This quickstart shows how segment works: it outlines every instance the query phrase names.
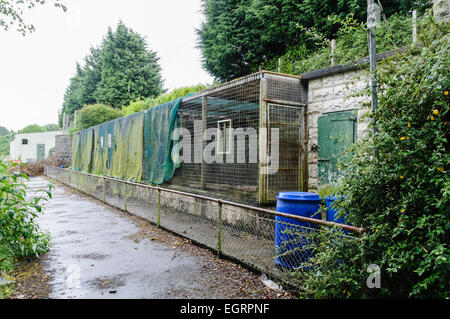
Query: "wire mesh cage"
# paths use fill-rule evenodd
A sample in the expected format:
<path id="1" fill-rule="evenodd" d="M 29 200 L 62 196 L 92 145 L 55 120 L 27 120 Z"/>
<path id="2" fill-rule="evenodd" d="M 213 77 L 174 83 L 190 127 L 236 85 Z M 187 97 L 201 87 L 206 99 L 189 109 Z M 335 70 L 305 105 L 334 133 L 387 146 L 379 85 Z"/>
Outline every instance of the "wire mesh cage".
<path id="1" fill-rule="evenodd" d="M 299 77 L 262 71 L 156 107 L 110 121 L 81 131 L 73 135 L 72 164 L 75 171 L 98 174 L 126 180 L 161 185 L 195 193 L 201 193 L 252 204 L 267 204 L 275 202 L 277 194 L 281 191 L 305 191 L 306 169 L 305 142 L 306 130 L 305 93 Z M 110 194 L 105 194 L 108 200 Z"/>
<path id="2" fill-rule="evenodd" d="M 261 71 L 182 99 L 178 112 L 178 127 L 185 132 L 180 153 L 182 160 L 180 166 L 167 186 L 194 192 L 212 193 L 216 196 L 251 203 L 265 204 L 274 202 L 279 191 L 304 190 L 305 170 L 304 138 L 305 134 L 305 93 L 299 78 L 265 71 Z"/>

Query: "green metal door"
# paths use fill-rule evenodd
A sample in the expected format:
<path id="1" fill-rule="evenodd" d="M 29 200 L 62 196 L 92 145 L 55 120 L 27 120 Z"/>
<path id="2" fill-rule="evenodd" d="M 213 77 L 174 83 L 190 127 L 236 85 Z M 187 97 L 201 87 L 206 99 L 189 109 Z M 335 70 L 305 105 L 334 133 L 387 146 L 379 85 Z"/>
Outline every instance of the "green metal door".
<path id="1" fill-rule="evenodd" d="M 319 178 L 319 184 L 327 184 L 334 181 L 340 176 L 340 172 L 337 166 L 338 162 L 344 158 L 344 152 L 356 139 L 356 118 L 355 111 L 346 111 L 344 112 L 329 113 L 318 118 L 318 162 L 319 170 L 318 174 Z"/>
<path id="2" fill-rule="evenodd" d="M 43 160 L 45 157 L 45 144 L 37 144 L 36 157 L 37 161 Z"/>

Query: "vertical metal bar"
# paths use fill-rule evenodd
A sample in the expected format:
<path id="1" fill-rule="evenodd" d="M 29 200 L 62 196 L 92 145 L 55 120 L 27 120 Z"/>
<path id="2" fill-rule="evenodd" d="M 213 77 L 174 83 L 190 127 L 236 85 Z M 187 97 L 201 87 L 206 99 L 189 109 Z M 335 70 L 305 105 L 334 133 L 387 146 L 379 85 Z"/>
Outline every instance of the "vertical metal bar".
<path id="1" fill-rule="evenodd" d="M 371 99 L 372 108 L 372 112 L 376 111 L 378 107 L 377 92 L 377 80 L 375 72 L 376 70 L 376 34 L 377 12 L 377 8 L 375 4 L 374 5 L 374 0 L 367 0 L 368 5 L 367 12 L 367 23 L 369 30 L 368 38 L 369 46 L 369 52 L 370 70 L 372 74 L 371 81 L 371 94 L 372 100 Z M 374 127 L 374 133 L 378 132 L 377 131 L 376 127 Z"/>
<path id="2" fill-rule="evenodd" d="M 106 203 L 106 186 L 105 177 L 102 177 L 103 181 L 103 203 Z"/>
<path id="3" fill-rule="evenodd" d="M 412 13 L 412 42 L 414 45 L 417 41 L 417 10 L 413 10 Z"/>
<path id="4" fill-rule="evenodd" d="M 335 64 L 335 60 L 334 56 L 336 45 L 336 41 L 337 40 L 333 39 L 331 41 L 331 65 L 334 66 Z"/>
<path id="5" fill-rule="evenodd" d="M 223 204 L 222 206 L 222 202 L 219 198 L 218 203 L 218 237 L 217 252 L 217 256 L 220 257 L 222 250 L 222 227 L 223 223 L 222 214 Z"/>
<path id="6" fill-rule="evenodd" d="M 124 199 L 124 211 L 127 212 L 127 183 L 124 183 L 124 195 L 123 193 Z"/>
<path id="7" fill-rule="evenodd" d="M 365 270 L 367 266 L 366 253 L 365 240 L 365 236 L 363 233 L 360 237 L 361 243 L 361 269 L 364 270 Z M 362 293 L 361 299 L 366 299 L 368 296 L 368 288 L 366 283 L 364 283 L 362 288 L 361 291 L 361 295 Z"/>
<path id="8" fill-rule="evenodd" d="M 157 226 L 159 229 L 160 225 L 161 209 L 161 190 L 158 186 L 158 192 L 157 209 Z"/>
<path id="9" fill-rule="evenodd" d="M 201 158 L 201 189 L 203 190 L 205 187 L 205 172 L 206 168 L 203 153 L 205 146 L 204 133 L 206 132 L 207 126 L 207 99 L 205 95 L 203 95 L 202 98 L 202 137 L 201 135 L 202 143 L 202 148 L 201 153 L 202 151 Z"/>
<path id="10" fill-rule="evenodd" d="M 267 110 L 268 104 L 264 101 L 266 93 L 266 80 L 263 76 L 260 83 L 260 100 L 259 107 L 260 105 L 259 125 L 259 141 L 258 145 L 259 149 L 259 155 L 258 190 L 258 202 L 261 204 L 266 202 L 266 191 L 267 187 L 266 182 L 267 173 L 266 175 L 267 149 Z"/>

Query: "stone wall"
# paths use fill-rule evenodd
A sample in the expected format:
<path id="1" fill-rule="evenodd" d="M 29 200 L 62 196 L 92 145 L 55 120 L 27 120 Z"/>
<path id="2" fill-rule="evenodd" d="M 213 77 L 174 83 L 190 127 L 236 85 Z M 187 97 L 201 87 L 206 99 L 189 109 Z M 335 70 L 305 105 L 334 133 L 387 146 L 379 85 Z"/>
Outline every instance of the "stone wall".
<path id="1" fill-rule="evenodd" d="M 308 190 L 312 192 L 317 192 L 318 184 L 318 117 L 326 113 L 345 111 L 352 110 L 357 110 L 357 139 L 368 133 L 368 123 L 362 119 L 362 115 L 370 108 L 363 107 L 364 102 L 370 102 L 367 96 L 353 96 L 358 92 L 366 88 L 369 84 L 369 82 L 366 71 L 350 69 L 342 72 L 329 74 L 325 73 L 319 76 L 308 79 L 307 85 L 308 87 L 308 149 Z"/>
<path id="2" fill-rule="evenodd" d="M 57 135 L 55 138 L 55 155 L 56 155 L 65 161 L 66 161 L 70 164 L 72 157 L 72 137 L 68 134 L 60 134 L 62 135 Z"/>

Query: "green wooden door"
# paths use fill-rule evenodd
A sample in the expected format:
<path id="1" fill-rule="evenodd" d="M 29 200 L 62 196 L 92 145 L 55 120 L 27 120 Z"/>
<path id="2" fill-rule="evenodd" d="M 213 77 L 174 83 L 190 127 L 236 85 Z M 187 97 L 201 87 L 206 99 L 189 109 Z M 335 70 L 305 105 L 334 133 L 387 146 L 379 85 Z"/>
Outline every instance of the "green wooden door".
<path id="1" fill-rule="evenodd" d="M 43 160 L 45 157 L 45 144 L 37 144 L 36 157 L 37 161 Z"/>
<path id="2" fill-rule="evenodd" d="M 319 170 L 318 174 L 319 178 L 319 184 L 326 184 L 334 181 L 341 175 L 337 166 L 339 160 L 342 160 L 346 149 L 356 140 L 356 117 L 354 111 L 346 111 L 344 112 L 339 112 L 326 114 L 318 118 L 318 165 Z"/>

